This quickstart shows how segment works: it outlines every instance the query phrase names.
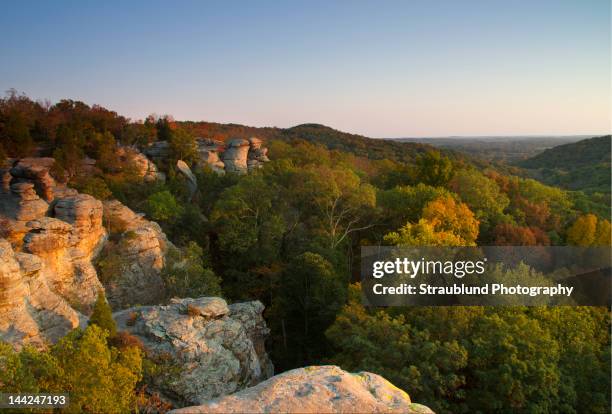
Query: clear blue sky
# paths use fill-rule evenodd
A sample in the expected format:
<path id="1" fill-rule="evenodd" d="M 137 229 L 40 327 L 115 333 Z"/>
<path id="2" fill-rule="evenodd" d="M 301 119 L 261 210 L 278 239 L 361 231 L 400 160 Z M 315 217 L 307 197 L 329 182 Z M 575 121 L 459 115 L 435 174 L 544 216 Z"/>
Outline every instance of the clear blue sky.
<path id="1" fill-rule="evenodd" d="M 15 88 L 36 99 L 56 100 L 66 97 L 100 104 L 136 120 L 150 113 L 171 114 L 177 119 L 202 120 L 285 127 L 307 122 L 321 123 L 346 131 L 377 137 L 467 135 L 550 134 L 597 134 L 611 131 L 610 0 L 370 1 L 165 1 L 97 1 L 3 1 L 0 14 L 0 89 Z"/>

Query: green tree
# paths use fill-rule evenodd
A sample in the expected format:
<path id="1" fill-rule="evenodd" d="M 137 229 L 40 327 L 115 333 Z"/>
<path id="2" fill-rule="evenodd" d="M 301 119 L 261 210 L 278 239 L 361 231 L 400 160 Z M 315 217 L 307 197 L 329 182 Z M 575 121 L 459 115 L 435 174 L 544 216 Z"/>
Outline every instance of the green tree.
<path id="1" fill-rule="evenodd" d="M 435 187 L 420 183 L 414 186 L 399 186 L 389 190 L 383 191 L 379 191 L 377 195 L 377 205 L 381 210 L 382 220 L 391 228 L 397 228 L 407 222 L 416 222 L 421 218 L 424 207 L 430 202 L 440 197 L 452 195 L 449 191 L 441 187 Z"/>
<path id="2" fill-rule="evenodd" d="M 136 406 L 135 386 L 142 377 L 142 359 L 139 348 L 129 347 L 120 351 L 107 345 L 108 334 L 106 330 L 91 324 L 85 331 L 76 330 L 63 338 L 51 349 L 51 353 L 58 363 L 62 370 L 59 386 L 62 391 L 70 393 L 70 404 L 66 411 L 70 413 L 93 412 L 116 413 L 122 413 L 134 411 Z"/>
<path id="3" fill-rule="evenodd" d="M 426 330 L 414 327 L 404 315 L 392 316 L 381 310 L 367 311 L 362 304 L 359 285 L 352 285 L 349 303 L 342 310 L 326 333 L 336 352 L 332 358 L 333 362 L 350 371 L 366 370 L 380 374 L 397 386 L 407 391 L 412 399 L 433 408 L 437 413 L 466 412 L 461 404 L 464 396 L 463 388 L 466 383 L 466 379 L 462 371 L 468 364 L 468 352 L 458 341 L 456 336 L 444 341 L 435 337 Z"/>
<path id="4" fill-rule="evenodd" d="M 452 162 L 438 151 L 434 150 L 430 150 L 416 159 L 416 172 L 417 180 L 428 185 L 437 186 L 445 186 L 453 176 L 454 170 Z"/>
<path id="5" fill-rule="evenodd" d="M 318 254 L 307 252 L 294 258 L 289 264 L 281 276 L 277 294 L 274 297 L 271 312 L 275 327 L 275 334 L 280 345 L 274 350 L 279 361 L 290 366 L 306 363 L 312 363 L 320 358 L 326 348 L 325 331 L 334 320 L 336 314 L 345 302 L 346 298 L 346 279 L 336 273 L 330 262 Z"/>
<path id="6" fill-rule="evenodd" d="M 213 296 L 221 296 L 220 279 L 211 269 L 205 268 L 203 258 L 203 249 L 194 242 L 190 242 L 184 249 L 176 249 L 170 248 L 166 256 L 166 263 L 162 272 L 162 277 L 164 281 L 169 297 L 190 297 Z"/>
<path id="7" fill-rule="evenodd" d="M 188 163 L 195 161 L 197 154 L 197 148 L 194 136 L 184 129 L 182 128 L 177 128 L 172 131 L 169 143 L 170 145 L 171 157 L 173 161 L 182 160 Z"/>
<path id="8" fill-rule="evenodd" d="M 96 325 L 108 332 L 109 337 L 114 337 L 117 333 L 117 328 L 116 323 L 113 318 L 111 308 L 106 299 L 104 292 L 102 290 L 98 292 L 98 296 L 96 301 L 94 305 L 93 311 L 90 317 L 89 321 L 89 325 Z"/>
<path id="9" fill-rule="evenodd" d="M 174 222 L 182 213 L 183 209 L 179 204 L 171 192 L 167 190 L 163 190 L 152 194 L 146 199 L 146 209 L 147 213 L 154 221 Z"/>

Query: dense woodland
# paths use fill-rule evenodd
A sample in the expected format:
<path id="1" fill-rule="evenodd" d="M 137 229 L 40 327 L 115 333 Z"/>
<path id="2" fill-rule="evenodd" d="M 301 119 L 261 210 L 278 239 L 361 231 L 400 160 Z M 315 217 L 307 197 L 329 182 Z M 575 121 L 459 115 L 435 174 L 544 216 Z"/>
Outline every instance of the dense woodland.
<path id="1" fill-rule="evenodd" d="M 525 412 L 610 413 L 610 321 L 608 309 L 557 307 L 476 307 L 364 308 L 359 295 L 359 246 L 364 245 L 610 245 L 609 202 L 599 202 L 579 191 L 568 191 L 530 179 L 506 174 L 493 165 L 425 145 L 375 140 L 312 124 L 283 129 L 175 121 L 169 116 L 152 116 L 141 122 L 133 122 L 101 107 L 65 99 L 53 105 L 35 102 L 13 92 L 0 101 L 0 164 L 18 156 L 43 155 L 55 157 L 54 177 L 101 199 L 116 198 L 159 223 L 190 265 L 163 274 L 169 290 L 176 296 L 221 295 L 229 301 L 259 299 L 266 305 L 266 321 L 272 332 L 267 348 L 278 372 L 310 364 L 333 363 L 351 371 L 366 370 L 380 374 L 438 413 L 496 412 L 505 413 Z M 161 361 L 149 361 L 138 343 L 116 331 L 102 298 L 86 331 L 76 331 L 45 353 L 27 349 L 17 354 L 8 347 L 0 347 L 0 383 L 1 390 L 71 390 L 75 409 L 92 406 L 105 410 L 164 408 L 162 403 L 145 394 L 147 378 L 160 372 Z M 271 161 L 261 170 L 245 176 L 217 174 L 207 169 L 196 170 L 199 191 L 190 199 L 183 177 L 172 168 L 179 157 L 189 161 L 195 157 L 195 136 L 222 139 L 256 136 L 266 140 Z M 168 177 L 166 183 L 144 185 L 116 155 L 117 145 L 144 146 L 158 140 L 170 141 L 171 159 L 164 167 Z M 101 274 L 112 279 L 112 259 L 104 255 L 100 258 Z M 96 170 L 79 168 L 85 156 L 96 160 Z"/>
<path id="2" fill-rule="evenodd" d="M 553 185 L 572 190 L 580 190 L 592 194 L 606 195 L 609 203 L 611 184 L 610 170 L 611 166 L 612 137 L 608 135 L 559 146 L 549 149 L 529 159 L 522 161 L 519 165 L 532 171 L 533 175 L 537 177 L 547 184 Z"/>

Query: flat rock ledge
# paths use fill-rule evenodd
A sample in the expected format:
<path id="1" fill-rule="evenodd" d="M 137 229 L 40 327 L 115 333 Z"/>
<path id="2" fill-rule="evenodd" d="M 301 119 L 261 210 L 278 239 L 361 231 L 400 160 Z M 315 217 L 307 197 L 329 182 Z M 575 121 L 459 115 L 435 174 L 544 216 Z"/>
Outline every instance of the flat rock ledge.
<path id="1" fill-rule="evenodd" d="M 209 401 L 201 405 L 182 408 L 170 411 L 175 414 L 185 413 L 373 413 L 433 414 L 432 410 L 422 405 L 413 403 L 407 393 L 396 387 L 381 376 L 367 372 L 349 373 L 336 366 L 311 366 L 303 368 L 295 369 L 275 376 L 257 385 L 232 394 Z"/>

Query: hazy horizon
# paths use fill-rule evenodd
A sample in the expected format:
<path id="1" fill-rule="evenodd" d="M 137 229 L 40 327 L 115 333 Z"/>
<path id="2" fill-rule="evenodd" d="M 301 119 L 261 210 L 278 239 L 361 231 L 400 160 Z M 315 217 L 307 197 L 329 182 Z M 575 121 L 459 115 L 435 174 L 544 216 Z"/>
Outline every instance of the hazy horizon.
<path id="1" fill-rule="evenodd" d="M 139 2 L 121 3 L 23 2 L 5 5 L 0 21 L 0 52 L 4 58 L 0 70 L 0 91 L 13 88 L 35 99 L 55 101 L 68 98 L 101 105 L 133 119 L 142 119 L 152 113 L 173 115 L 176 119 L 286 128 L 305 123 L 319 123 L 343 131 L 379 138 L 416 138 L 502 136 L 596 136 L 610 133 L 612 120 L 610 45 L 610 1 L 600 0 L 585 2 L 543 0 L 508 2 L 469 1 L 465 2 L 320 2 L 298 3 L 262 2 Z"/>

